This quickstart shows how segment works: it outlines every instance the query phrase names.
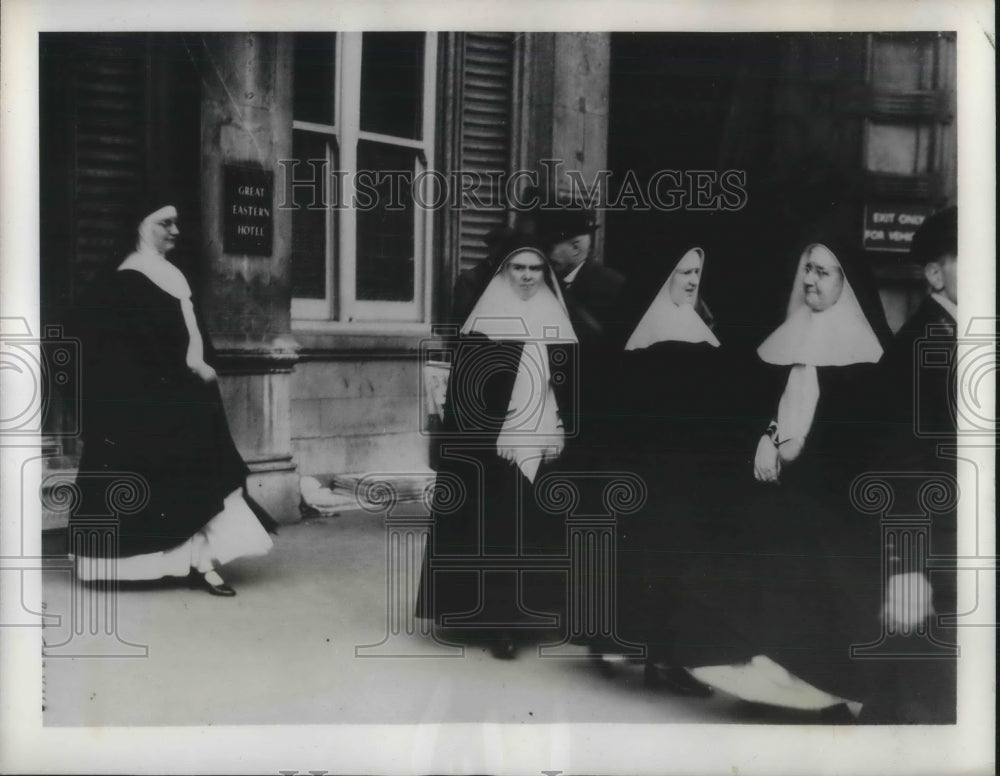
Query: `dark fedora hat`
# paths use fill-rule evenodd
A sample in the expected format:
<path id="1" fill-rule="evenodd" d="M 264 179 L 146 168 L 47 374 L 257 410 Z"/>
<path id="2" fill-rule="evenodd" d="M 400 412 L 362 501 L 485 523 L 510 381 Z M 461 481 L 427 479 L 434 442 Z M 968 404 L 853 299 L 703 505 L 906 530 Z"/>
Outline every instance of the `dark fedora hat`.
<path id="1" fill-rule="evenodd" d="M 922 265 L 941 260 L 944 255 L 957 255 L 957 207 L 950 207 L 934 213 L 925 219 L 914 235 L 910 251 L 911 258 L 916 262 Z"/>
<path id="2" fill-rule="evenodd" d="M 575 205 L 552 208 L 547 208 L 539 210 L 536 217 L 539 237 L 545 245 L 551 246 L 568 239 L 585 234 L 591 234 L 599 228 L 594 212 L 589 209 Z"/>

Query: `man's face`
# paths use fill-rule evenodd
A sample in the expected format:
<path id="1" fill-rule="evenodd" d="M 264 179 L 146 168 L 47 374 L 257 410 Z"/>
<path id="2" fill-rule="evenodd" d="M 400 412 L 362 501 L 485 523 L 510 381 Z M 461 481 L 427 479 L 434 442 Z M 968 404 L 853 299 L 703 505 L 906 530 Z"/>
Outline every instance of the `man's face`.
<path id="1" fill-rule="evenodd" d="M 555 271 L 562 278 L 585 261 L 589 255 L 591 244 L 591 234 L 581 234 L 553 245 L 549 252 L 549 258 Z"/>
<path id="2" fill-rule="evenodd" d="M 928 263 L 925 268 L 925 275 L 933 291 L 944 294 L 952 303 L 957 305 L 958 276 L 957 263 L 957 256 L 950 254 L 946 254 L 936 261 Z"/>
<path id="3" fill-rule="evenodd" d="M 542 282 L 543 270 L 543 260 L 537 253 L 526 251 L 515 254 L 508 259 L 504 270 L 508 280 L 521 300 L 528 301 L 538 292 Z"/>
<path id="4" fill-rule="evenodd" d="M 839 263 L 833 254 L 822 245 L 816 245 L 811 250 L 802 268 L 802 278 L 807 306 L 815 312 L 820 312 L 834 305 L 840 297 L 844 287 L 844 275 Z"/>

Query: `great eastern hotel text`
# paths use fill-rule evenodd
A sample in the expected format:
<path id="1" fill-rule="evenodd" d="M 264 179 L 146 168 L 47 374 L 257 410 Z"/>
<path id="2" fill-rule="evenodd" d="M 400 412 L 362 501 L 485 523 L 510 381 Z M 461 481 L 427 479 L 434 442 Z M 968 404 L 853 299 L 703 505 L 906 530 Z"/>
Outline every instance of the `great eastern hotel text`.
<path id="1" fill-rule="evenodd" d="M 268 207 L 253 205 L 233 204 L 231 212 L 234 216 L 265 218 L 270 218 L 271 213 Z M 237 224 L 236 231 L 239 236 L 265 237 L 263 225 Z M 265 187 L 247 186 L 240 186 L 237 190 L 238 196 L 261 200 L 265 198 Z"/>
<path id="2" fill-rule="evenodd" d="M 273 224 L 273 171 L 232 165 L 224 168 L 224 187 L 223 234 L 224 252 L 231 255 L 269 256 L 272 252 Z"/>

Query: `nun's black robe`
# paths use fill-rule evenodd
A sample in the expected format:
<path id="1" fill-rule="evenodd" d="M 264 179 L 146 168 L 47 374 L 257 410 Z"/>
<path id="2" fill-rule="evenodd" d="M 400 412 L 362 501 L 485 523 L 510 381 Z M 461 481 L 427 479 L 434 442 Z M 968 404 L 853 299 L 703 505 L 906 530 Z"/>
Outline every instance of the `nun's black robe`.
<path id="1" fill-rule="evenodd" d="M 729 388 L 725 351 L 706 342 L 694 343 L 670 341 L 657 343 L 645 349 L 625 352 L 621 359 L 622 448 L 620 461 L 625 469 L 638 475 L 645 484 L 647 499 L 640 511 L 618 517 L 618 632 L 627 642 L 645 644 L 651 659 L 672 662 L 673 612 L 682 606 L 683 591 L 695 581 L 686 576 L 698 567 L 697 559 L 713 551 L 714 538 L 700 528 L 712 501 L 706 497 L 739 468 L 735 462 L 747 457 L 744 448 L 731 445 L 740 419 L 729 415 L 731 404 L 725 400 Z"/>
<path id="2" fill-rule="evenodd" d="M 758 360 L 746 374 L 732 374 L 737 394 L 749 385 L 759 406 L 747 416 L 756 416 L 757 432 L 742 442 L 748 445 L 746 469 L 728 480 L 720 480 L 708 495 L 707 519 L 697 523 L 702 542 L 725 537 L 711 553 L 686 559 L 684 609 L 677 609 L 673 627 L 675 660 L 688 667 L 739 663 L 763 654 L 815 687 L 837 697 L 863 702 L 877 691 L 878 661 L 852 659 L 850 647 L 879 640 L 881 629 L 883 547 L 879 517 L 858 509 L 852 501 L 852 482 L 875 466 L 880 424 L 883 414 L 880 366 L 872 363 L 816 367 L 819 396 L 809 432 L 798 458 L 781 466 L 780 483 L 758 483 L 753 477 L 753 459 L 760 436 L 774 417 L 792 367 L 766 364 Z M 806 230 L 806 243 L 832 246 L 867 320 L 884 350 L 890 335 L 870 273 L 838 239 L 848 232 L 836 213 L 827 223 Z M 727 641 L 717 638 L 720 631 L 729 632 Z"/>
<path id="3" fill-rule="evenodd" d="M 779 485 L 753 480 L 753 455 L 758 439 L 743 438 L 750 448 L 742 471 L 731 469 L 732 477 L 717 481 L 705 501 L 713 505 L 696 525 L 702 545 L 715 543 L 710 553 L 685 558 L 683 601 L 675 612 L 673 659 L 688 667 L 740 663 L 764 654 L 798 677 L 836 697 L 864 701 L 872 693 L 877 673 L 874 661 L 851 659 L 851 646 L 877 641 L 881 632 L 880 611 L 883 599 L 881 568 L 882 542 L 878 517 L 858 510 L 852 504 L 852 481 L 873 467 L 880 407 L 873 387 L 881 375 L 876 364 L 817 367 L 819 397 L 809 435 L 798 458 L 782 467 Z M 760 365 L 759 386 L 770 386 L 773 398 L 781 395 L 790 367 Z M 759 413 L 758 429 L 765 428 L 768 415 Z"/>
<path id="4" fill-rule="evenodd" d="M 121 491 L 126 511 L 120 514 L 116 546 L 94 545 L 75 549 L 79 555 L 126 557 L 169 550 L 184 543 L 222 511 L 225 497 L 246 485 L 247 468 L 231 437 L 217 381 L 206 383 L 188 369 L 185 361 L 189 339 L 179 299 L 170 295 L 137 270 L 111 272 L 92 297 L 80 321 L 84 352 L 83 411 L 83 450 L 80 461 L 78 484 L 82 498 L 73 518 L 82 526 L 91 516 L 108 514 L 106 501 L 116 472 L 140 477 L 148 490 L 148 502 L 133 514 L 129 498 Z M 273 531 L 275 523 L 249 498 L 245 499 L 265 527 Z M 214 352 L 200 320 L 205 362 L 214 366 Z"/>
<path id="5" fill-rule="evenodd" d="M 872 449 L 869 439 L 873 428 L 870 403 L 865 399 L 877 374 L 875 364 L 817 368 L 820 395 L 809 436 L 799 458 L 782 468 L 780 485 L 747 480 L 721 497 L 718 512 L 734 540 L 725 555 L 707 555 L 705 561 L 719 568 L 713 585 L 709 573 L 690 592 L 694 604 L 689 635 L 698 634 L 697 623 L 720 619 L 740 637 L 729 644 L 708 645 L 696 638 L 677 658 L 687 666 L 742 662 L 758 654 L 766 655 L 800 678 L 836 696 L 861 701 L 870 690 L 870 679 L 865 662 L 850 659 L 850 646 L 878 640 L 881 601 L 881 540 L 878 519 L 852 508 L 851 485 L 856 476 L 868 471 Z M 746 477 L 752 477 L 752 462 L 748 462 Z M 773 368 L 780 376 L 788 369 Z"/>
<path id="6" fill-rule="evenodd" d="M 536 496 L 536 486 L 560 467 L 560 458 L 540 465 L 533 485 L 516 465 L 498 456 L 496 442 L 505 420 L 524 342 L 489 339 L 476 332 L 459 337 L 449 381 L 442 432 L 437 441 L 438 478 L 432 528 L 425 554 L 416 609 L 417 617 L 433 619 L 450 640 L 463 641 L 489 638 L 505 631 L 522 629 L 535 632 L 557 626 L 565 602 L 565 573 L 556 569 L 566 552 L 565 516 L 547 508 Z M 564 429 L 571 430 L 575 421 L 564 413 L 572 404 L 575 344 L 548 344 L 544 346 L 549 362 L 550 378 Z M 539 556 L 552 558 L 552 570 L 537 570 L 548 563 Z M 526 568 L 535 562 L 535 570 L 516 569 L 521 558 Z M 499 569 L 491 561 L 503 556 L 506 560 Z"/>

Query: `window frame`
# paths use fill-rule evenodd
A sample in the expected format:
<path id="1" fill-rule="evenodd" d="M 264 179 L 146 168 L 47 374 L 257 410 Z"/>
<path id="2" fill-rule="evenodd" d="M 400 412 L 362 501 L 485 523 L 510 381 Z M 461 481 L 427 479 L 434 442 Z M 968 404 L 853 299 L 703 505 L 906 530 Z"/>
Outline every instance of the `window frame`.
<path id="1" fill-rule="evenodd" d="M 329 137 L 326 172 L 323 183 L 324 201 L 346 203 L 341 207 L 327 207 L 325 227 L 325 296 L 321 299 L 291 298 L 292 330 L 343 332 L 357 331 L 426 332 L 430 326 L 431 304 L 435 273 L 433 265 L 434 212 L 415 203 L 414 234 L 414 299 L 406 302 L 357 299 L 357 211 L 353 206 L 359 142 L 368 141 L 416 151 L 413 175 L 436 169 L 436 139 L 438 32 L 424 32 L 423 85 L 421 139 L 405 138 L 360 130 L 360 114 L 363 32 L 339 32 L 335 34 L 334 123 L 329 125 L 292 119 L 292 131 L 320 134 Z M 428 203 L 430 195 L 427 175 L 421 179 L 421 200 Z M 332 154 L 336 154 L 340 174 L 333 176 Z M 339 191 L 331 192 L 331 183 L 339 186 Z"/>

